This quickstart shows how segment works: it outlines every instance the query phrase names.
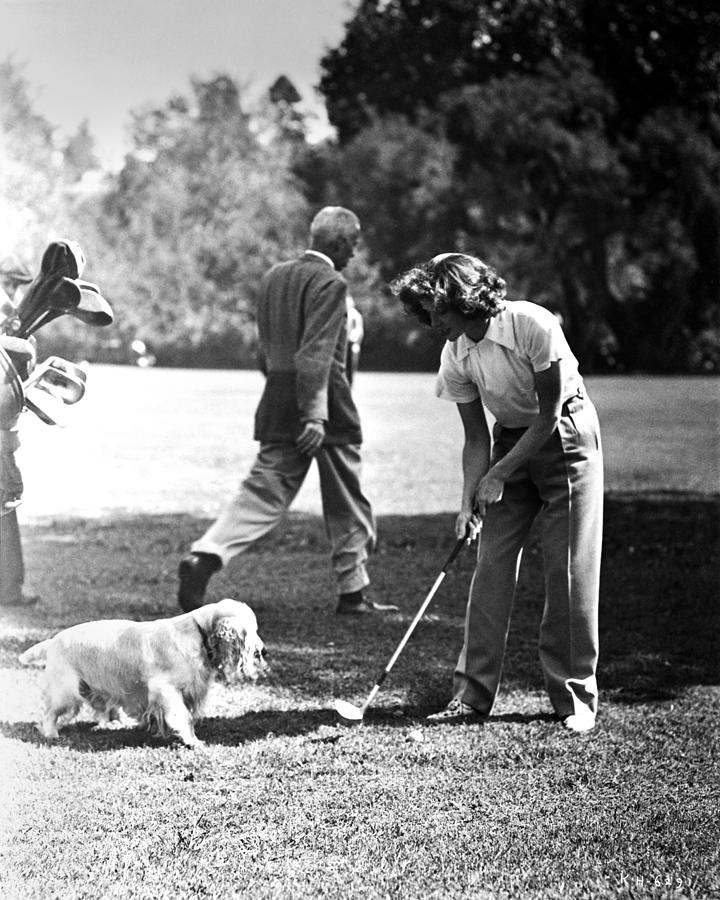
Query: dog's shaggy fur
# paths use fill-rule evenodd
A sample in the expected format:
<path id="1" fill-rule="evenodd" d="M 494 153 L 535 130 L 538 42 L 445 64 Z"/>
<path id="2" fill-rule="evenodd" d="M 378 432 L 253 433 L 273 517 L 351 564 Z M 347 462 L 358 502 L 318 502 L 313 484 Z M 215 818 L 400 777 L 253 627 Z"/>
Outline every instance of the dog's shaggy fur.
<path id="1" fill-rule="evenodd" d="M 104 620 L 75 625 L 29 648 L 18 658 L 23 665 L 45 664 L 45 708 L 42 723 L 43 734 L 50 740 L 58 737 L 58 719 L 63 715 L 75 716 L 85 700 L 105 723 L 118 718 L 121 709 L 162 736 L 174 735 L 191 748 L 201 743 L 195 734 L 194 727 L 214 676 L 228 684 L 243 677 L 255 680 L 265 669 L 265 647 L 257 632 L 256 616 L 246 604 L 228 598 L 176 617 L 146 622 L 123 620 Z"/>

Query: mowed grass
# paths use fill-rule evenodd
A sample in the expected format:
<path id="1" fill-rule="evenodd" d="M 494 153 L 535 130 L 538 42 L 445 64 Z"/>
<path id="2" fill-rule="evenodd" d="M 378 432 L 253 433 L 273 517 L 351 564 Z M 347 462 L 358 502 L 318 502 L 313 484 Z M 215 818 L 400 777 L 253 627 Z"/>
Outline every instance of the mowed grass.
<path id="1" fill-rule="evenodd" d="M 49 428 L 29 413 L 22 417 L 20 459 L 26 487 L 20 514 L 22 521 L 141 511 L 183 513 L 211 517 L 250 466 L 258 447 L 252 439 L 254 411 L 264 383 L 258 372 L 149 369 L 94 365 L 89 371 L 87 392 L 82 402 L 68 409 L 69 424 L 65 429 Z M 720 492 L 720 381 L 716 378 L 595 377 L 586 381 L 599 413 L 605 450 L 606 486 L 609 492 L 645 491 Z M 433 373 L 359 373 L 354 390 L 363 423 L 363 485 L 378 514 L 409 514 L 445 512 L 456 508 L 461 489 L 461 422 L 454 405 L 435 398 Z M 304 512 L 321 513 L 314 468 L 294 507 Z"/>
<path id="2" fill-rule="evenodd" d="M 446 701 L 460 641 L 472 552 L 461 554 L 361 727 L 339 726 L 330 707 L 335 697 L 361 703 L 397 645 L 452 546 L 452 512 L 380 514 L 380 546 L 370 562 L 375 597 L 396 601 L 401 612 L 378 620 L 350 620 L 333 616 L 334 592 L 321 520 L 303 511 L 213 579 L 210 600 L 231 595 L 254 606 L 273 670 L 265 681 L 236 690 L 215 688 L 198 731 L 206 746 L 198 752 L 168 745 L 133 727 L 95 728 L 89 716 L 67 728 L 54 747 L 43 742 L 33 725 L 40 707 L 39 672 L 17 667 L 16 654 L 33 642 L 77 621 L 112 617 L 151 618 L 175 614 L 176 562 L 209 519 L 169 512 L 35 521 L 24 529 L 28 570 L 44 601 L 31 611 L 3 612 L 0 648 L 0 751 L 2 755 L 3 827 L 0 892 L 9 898 L 44 897 L 711 897 L 720 895 L 718 809 L 720 700 L 718 583 L 720 500 L 710 488 L 716 475 L 712 453 L 695 474 L 704 494 L 672 474 L 674 429 L 658 429 L 652 452 L 668 462 L 639 492 L 614 490 L 607 494 L 601 617 L 601 713 L 596 731 L 579 737 L 562 732 L 544 695 L 536 647 L 542 604 L 541 552 L 535 538 L 525 556 L 499 703 L 486 725 L 428 727 L 423 716 Z M 679 411 L 687 444 L 709 447 L 707 416 L 693 416 L 687 401 Z M 626 423 L 639 394 L 618 399 L 614 421 Z M 605 428 L 605 443 L 622 442 L 622 431 Z M 635 450 L 626 456 L 626 468 L 642 465 Z M 421 478 L 430 483 L 436 473 L 427 467 Z"/>

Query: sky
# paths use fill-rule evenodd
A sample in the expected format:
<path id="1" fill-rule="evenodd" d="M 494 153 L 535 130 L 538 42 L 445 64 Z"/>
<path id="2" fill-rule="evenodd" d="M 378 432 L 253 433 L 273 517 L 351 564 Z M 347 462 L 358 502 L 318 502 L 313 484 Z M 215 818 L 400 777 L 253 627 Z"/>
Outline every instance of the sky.
<path id="1" fill-rule="evenodd" d="M 0 0 L 0 62 L 11 58 L 29 84 L 33 108 L 69 137 L 86 118 L 103 165 L 118 168 L 128 147 L 129 111 L 149 105 L 161 105 L 174 94 L 190 95 L 190 77 L 208 78 L 226 73 L 247 89 L 248 100 L 266 90 L 281 73 L 290 78 L 303 98 L 302 108 L 315 114 L 311 135 L 322 136 L 328 129 L 322 100 L 314 89 L 320 77 L 319 61 L 325 50 L 338 45 L 359 0 Z"/>

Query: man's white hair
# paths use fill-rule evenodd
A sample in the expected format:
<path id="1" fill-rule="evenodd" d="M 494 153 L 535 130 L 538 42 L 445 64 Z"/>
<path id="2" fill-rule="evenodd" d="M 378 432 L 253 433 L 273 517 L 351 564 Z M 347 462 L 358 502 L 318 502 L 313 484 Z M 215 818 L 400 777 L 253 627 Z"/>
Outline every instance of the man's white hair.
<path id="1" fill-rule="evenodd" d="M 311 222 L 310 233 L 313 240 L 319 243 L 327 243 L 340 236 L 355 237 L 360 230 L 360 223 L 358 217 L 351 210 L 338 206 L 326 206 L 317 213 Z"/>

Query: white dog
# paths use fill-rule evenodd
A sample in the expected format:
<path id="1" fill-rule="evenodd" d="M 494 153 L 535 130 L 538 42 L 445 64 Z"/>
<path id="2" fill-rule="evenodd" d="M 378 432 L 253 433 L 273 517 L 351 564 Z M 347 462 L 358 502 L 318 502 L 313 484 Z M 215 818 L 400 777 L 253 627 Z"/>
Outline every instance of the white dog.
<path id="1" fill-rule="evenodd" d="M 248 605 L 229 598 L 176 617 L 145 622 L 125 620 L 103 620 L 75 625 L 29 648 L 18 658 L 24 666 L 45 662 L 45 708 L 41 729 L 47 739 L 58 738 L 58 718 L 63 715 L 75 716 L 84 700 L 106 721 L 118 718 L 120 709 L 163 736 L 174 733 L 186 746 L 195 747 L 201 743 L 195 734 L 194 727 L 214 676 L 227 683 L 243 677 L 254 680 L 266 669 L 264 644 L 258 635 L 256 617 Z"/>

